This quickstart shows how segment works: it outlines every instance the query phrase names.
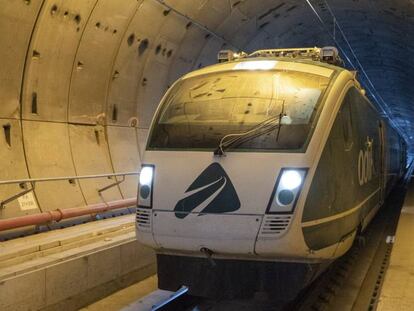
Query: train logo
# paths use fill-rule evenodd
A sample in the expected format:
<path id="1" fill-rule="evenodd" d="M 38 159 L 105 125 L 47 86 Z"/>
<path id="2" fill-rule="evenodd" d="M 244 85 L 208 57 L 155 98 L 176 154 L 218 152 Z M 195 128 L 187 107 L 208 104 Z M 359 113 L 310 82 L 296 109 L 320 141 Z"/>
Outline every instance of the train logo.
<path id="1" fill-rule="evenodd" d="M 185 192 L 187 195 L 177 203 L 174 209 L 176 217 L 182 219 L 186 217 L 191 213 L 197 213 L 201 215 L 209 213 L 223 213 L 237 211 L 240 207 L 240 201 L 236 191 L 229 177 L 220 164 L 216 163 L 212 163 L 201 173 Z"/>
<path id="2" fill-rule="evenodd" d="M 360 150 L 358 160 L 358 178 L 360 186 L 364 185 L 365 184 L 370 181 L 375 173 L 375 172 L 372 149 L 373 143 L 373 139 L 367 136 L 367 139 L 365 143 L 365 150 Z"/>

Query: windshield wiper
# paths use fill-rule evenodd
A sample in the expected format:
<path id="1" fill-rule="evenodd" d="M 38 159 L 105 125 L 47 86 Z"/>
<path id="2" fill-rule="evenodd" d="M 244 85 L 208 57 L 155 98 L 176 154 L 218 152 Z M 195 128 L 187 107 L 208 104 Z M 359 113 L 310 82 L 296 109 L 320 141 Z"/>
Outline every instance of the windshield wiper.
<path id="1" fill-rule="evenodd" d="M 219 156 L 223 156 L 228 148 L 247 141 L 251 139 L 262 135 L 271 131 L 279 126 L 280 122 L 280 114 L 267 119 L 249 129 L 248 131 L 240 133 L 228 134 L 222 137 L 217 148 L 214 151 L 214 155 Z"/>
<path id="2" fill-rule="evenodd" d="M 286 114 L 284 113 L 285 107 L 285 102 L 283 99 L 282 106 L 282 110 L 279 116 L 279 122 L 280 126 L 278 128 L 276 136 L 276 143 L 279 140 L 279 136 L 281 128 L 282 122 L 282 117 Z"/>

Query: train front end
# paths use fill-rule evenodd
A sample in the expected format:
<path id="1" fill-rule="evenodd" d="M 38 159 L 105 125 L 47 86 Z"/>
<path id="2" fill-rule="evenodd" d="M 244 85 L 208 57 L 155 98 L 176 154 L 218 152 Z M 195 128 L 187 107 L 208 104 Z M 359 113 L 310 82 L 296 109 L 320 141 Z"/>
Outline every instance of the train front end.
<path id="1" fill-rule="evenodd" d="M 248 290 L 258 291 L 269 286 L 278 287 L 281 293 L 287 290 L 284 284 L 274 284 L 274 278 L 281 279 L 288 272 L 292 281 L 314 278 L 324 250 L 317 255 L 309 253 L 301 229 L 301 215 L 310 183 L 318 142 L 312 143 L 316 126 L 321 115 L 331 82 L 337 72 L 328 66 L 317 66 L 304 62 L 294 62 L 272 59 L 246 60 L 211 66 L 186 75 L 174 84 L 164 97 L 153 120 L 140 176 L 136 229 L 138 240 L 154 249 L 157 253 L 159 288 L 175 290 L 182 285 L 188 285 L 192 293 L 205 296 L 230 296 L 244 295 Z M 269 280 L 256 283 L 259 276 L 265 274 Z M 244 275 L 245 284 L 240 284 L 240 275 Z"/>

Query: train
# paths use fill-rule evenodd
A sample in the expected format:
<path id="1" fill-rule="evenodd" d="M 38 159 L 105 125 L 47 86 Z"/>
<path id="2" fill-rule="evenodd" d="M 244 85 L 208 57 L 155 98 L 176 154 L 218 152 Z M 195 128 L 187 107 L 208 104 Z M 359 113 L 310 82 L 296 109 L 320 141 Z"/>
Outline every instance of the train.
<path id="1" fill-rule="evenodd" d="M 404 174 L 407 160 L 407 147 L 403 137 L 368 99 L 354 72 L 346 69 L 335 47 L 260 50 L 249 54 L 221 50 L 218 63 L 188 73 L 176 81 L 167 91 L 156 110 L 150 129 L 139 178 L 136 224 L 137 240 L 156 250 L 159 288 L 174 291 L 186 285 L 190 293 L 197 296 L 221 298 L 248 297 L 261 292 L 290 301 L 334 261 L 349 250 L 356 238 L 361 235 L 382 204 L 392 188 Z"/>

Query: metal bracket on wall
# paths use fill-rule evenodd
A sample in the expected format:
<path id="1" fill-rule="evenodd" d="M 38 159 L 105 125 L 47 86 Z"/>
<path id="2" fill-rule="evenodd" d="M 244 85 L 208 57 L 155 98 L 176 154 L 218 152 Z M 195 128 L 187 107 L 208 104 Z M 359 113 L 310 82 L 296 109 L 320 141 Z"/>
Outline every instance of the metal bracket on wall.
<path id="1" fill-rule="evenodd" d="M 105 199 L 102 194 L 102 192 L 103 192 L 116 186 L 120 184 L 125 181 L 125 175 L 121 175 L 122 177 L 122 179 L 108 185 L 104 187 L 97 190 L 100 197 L 103 203 L 108 206 L 108 205 Z M 107 178 L 111 178 L 113 177 L 109 177 Z"/>
<path id="2" fill-rule="evenodd" d="M 108 206 L 108 204 L 102 194 L 102 192 L 103 192 L 116 186 L 120 184 L 124 181 L 125 181 L 125 175 L 122 175 L 122 179 L 97 190 L 100 198 L 101 198 L 102 202 L 107 206 Z M 109 177 L 107 178 L 111 178 L 113 177 Z"/>
<path id="3" fill-rule="evenodd" d="M 125 181 L 125 175 L 122 175 L 122 179 L 106 186 L 97 190 L 99 195 L 101 196 L 102 192 L 103 192 L 111 188 L 120 184 Z"/>

